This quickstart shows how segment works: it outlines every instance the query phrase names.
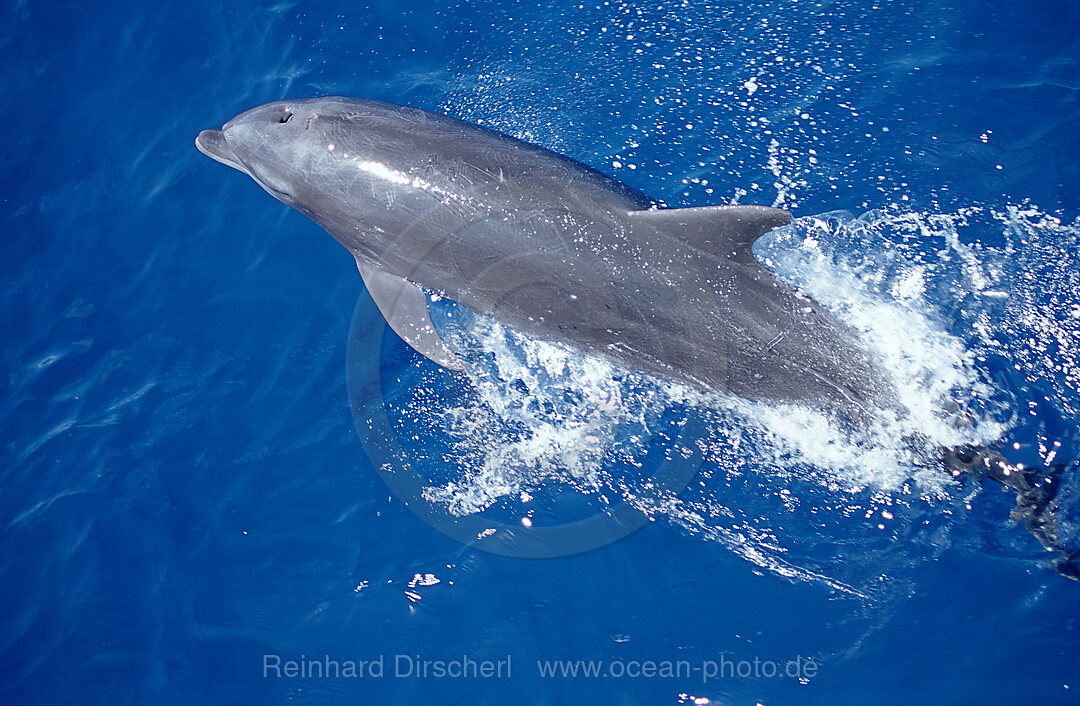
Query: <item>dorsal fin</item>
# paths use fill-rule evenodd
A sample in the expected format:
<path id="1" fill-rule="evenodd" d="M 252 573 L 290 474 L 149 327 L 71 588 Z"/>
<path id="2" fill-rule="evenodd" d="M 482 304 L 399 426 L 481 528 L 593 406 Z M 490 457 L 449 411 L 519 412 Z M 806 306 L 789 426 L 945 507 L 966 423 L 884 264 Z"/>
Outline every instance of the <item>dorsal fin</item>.
<path id="1" fill-rule="evenodd" d="M 791 223 L 791 214 L 784 210 L 761 206 L 707 206 L 703 207 L 630 211 L 631 219 L 647 223 L 702 251 L 748 265 L 758 265 L 751 252 L 751 245 L 759 237 L 773 228 Z"/>
<path id="2" fill-rule="evenodd" d="M 421 354 L 443 367 L 456 371 L 464 370 L 462 362 L 447 346 L 435 329 L 430 317 L 427 299 L 420 287 L 400 277 L 391 274 L 371 264 L 363 263 L 357 258 L 357 264 L 366 288 L 382 314 L 396 334 Z"/>

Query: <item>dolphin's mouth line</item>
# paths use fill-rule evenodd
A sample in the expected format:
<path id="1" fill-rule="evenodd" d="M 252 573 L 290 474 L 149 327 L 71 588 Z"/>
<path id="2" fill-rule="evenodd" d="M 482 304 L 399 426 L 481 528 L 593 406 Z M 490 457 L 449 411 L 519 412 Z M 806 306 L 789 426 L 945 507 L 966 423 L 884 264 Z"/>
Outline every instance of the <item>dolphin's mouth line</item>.
<path id="1" fill-rule="evenodd" d="M 227 142 L 223 130 L 203 130 L 196 138 L 195 143 L 198 150 L 207 156 L 219 162 L 251 176 L 250 172 L 246 166 L 241 162 Z"/>
<path id="2" fill-rule="evenodd" d="M 266 174 L 261 177 L 257 174 L 243 162 L 228 143 L 223 130 L 211 130 L 201 131 L 196 139 L 195 144 L 199 151 L 217 161 L 233 168 L 249 176 L 260 186 L 274 197 L 286 203 L 292 203 L 292 198 L 289 193 L 275 184 L 268 183 Z"/>

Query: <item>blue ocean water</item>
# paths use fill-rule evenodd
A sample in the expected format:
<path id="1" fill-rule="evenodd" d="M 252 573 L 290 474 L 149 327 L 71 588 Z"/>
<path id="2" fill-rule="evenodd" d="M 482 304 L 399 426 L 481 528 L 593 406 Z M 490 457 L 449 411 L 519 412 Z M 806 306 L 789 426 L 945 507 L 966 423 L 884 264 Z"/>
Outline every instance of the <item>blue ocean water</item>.
<path id="1" fill-rule="evenodd" d="M 784 206 L 797 220 L 757 245 L 757 257 L 868 332 L 912 390 L 963 390 L 984 421 L 972 433 L 999 439 L 1018 461 L 1067 463 L 1059 498 L 1060 535 L 1077 547 L 1080 236 L 1076 186 L 1080 171 L 1080 12 L 1050 1 L 990 8 L 975 2 L 770 1 L 752 4 L 683 2 L 226 3 L 20 3 L 0 9 L 6 128 L 2 161 L 4 394 L 1 401 L 0 702 L 7 703 L 885 703 L 1075 703 L 1080 674 L 1079 587 L 1048 570 L 1039 543 L 1009 516 L 1014 498 L 988 482 L 950 481 L 903 454 L 890 433 L 945 433 L 931 424 L 854 439 L 833 437 L 813 420 L 757 409 L 694 410 L 656 387 L 476 322 L 440 301 L 441 325 L 471 356 L 470 377 L 446 376 L 371 323 L 373 310 L 349 255 L 313 224 L 193 148 L 194 135 L 266 100 L 340 94 L 405 103 L 486 125 L 569 155 L 676 207 L 734 202 Z M 552 493 L 582 505 L 636 503 L 652 520 L 636 533 L 586 552 L 541 560 L 493 554 L 461 544 L 406 506 L 401 488 L 386 485 L 366 426 L 375 376 L 395 439 L 430 476 L 420 493 L 448 519 L 524 511 L 540 525 Z M 695 473 L 682 493 L 651 493 L 653 439 L 695 462 Z M 357 665 L 360 676 L 314 676 L 331 662 Z M 598 665 L 598 676 L 542 673 L 552 667 Z M 357 379 L 356 358 L 375 362 Z"/>

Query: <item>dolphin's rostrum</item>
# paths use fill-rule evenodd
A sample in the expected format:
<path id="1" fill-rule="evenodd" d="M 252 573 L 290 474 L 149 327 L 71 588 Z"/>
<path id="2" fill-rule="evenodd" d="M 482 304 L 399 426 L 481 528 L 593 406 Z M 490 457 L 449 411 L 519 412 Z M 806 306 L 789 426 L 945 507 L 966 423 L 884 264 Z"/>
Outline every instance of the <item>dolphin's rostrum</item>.
<path id="1" fill-rule="evenodd" d="M 195 142 L 203 153 L 250 176 L 275 198 L 309 216 L 352 253 L 369 292 L 394 331 L 422 355 L 453 371 L 463 364 L 432 326 L 423 287 L 524 333 L 658 377 L 759 402 L 803 405 L 858 428 L 884 409 L 903 414 L 893 384 L 852 328 L 760 267 L 750 248 L 760 235 L 791 220 L 787 211 L 759 206 L 719 206 L 671 209 L 581 163 L 489 130 L 426 111 L 366 100 L 329 97 L 269 103 L 240 114 L 221 129 L 202 131 Z M 976 453 L 975 464 L 997 462 L 995 456 Z"/>

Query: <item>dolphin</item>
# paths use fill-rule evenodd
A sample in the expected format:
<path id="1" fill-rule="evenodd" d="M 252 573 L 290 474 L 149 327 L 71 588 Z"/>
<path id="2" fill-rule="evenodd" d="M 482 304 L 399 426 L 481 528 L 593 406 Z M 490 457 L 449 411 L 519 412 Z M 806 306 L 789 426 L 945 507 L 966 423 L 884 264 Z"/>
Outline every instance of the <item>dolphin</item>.
<path id="1" fill-rule="evenodd" d="M 765 270 L 751 253 L 755 239 L 791 221 L 788 211 L 760 206 L 712 206 L 672 209 L 580 162 L 490 130 L 423 110 L 369 100 L 325 97 L 269 103 L 242 113 L 217 130 L 202 130 L 195 144 L 206 155 L 245 174 L 280 201 L 313 219 L 353 255 L 366 287 L 391 328 L 419 353 L 449 370 L 462 370 L 462 361 L 432 326 L 425 290 L 439 294 L 525 334 L 656 377 L 757 402 L 792 404 L 814 409 L 854 429 L 871 423 L 883 410 L 905 415 L 893 383 L 854 329 Z M 1008 485 L 1018 492 L 1018 510 L 1046 548 L 1062 552 L 1060 573 L 1079 579 L 1071 553 L 1058 546 L 1052 515 L 1056 479 L 1022 475 L 995 450 L 963 448 L 941 451 L 948 470 L 981 474 Z"/>
<path id="2" fill-rule="evenodd" d="M 860 344 L 857 332 L 762 268 L 750 248 L 760 235 L 791 220 L 788 211 L 758 206 L 712 206 L 676 209 L 660 208 L 656 201 L 579 162 L 493 131 L 421 110 L 368 100 L 330 97 L 268 103 L 239 115 L 219 129 L 200 132 L 195 143 L 204 154 L 246 174 L 278 200 L 312 218 L 353 254 L 365 285 L 392 329 L 418 352 L 447 369 L 461 370 L 462 362 L 431 325 L 425 288 L 519 331 L 661 378 L 754 401 L 805 405 L 858 425 L 879 408 L 896 406 L 896 394 L 877 362 Z"/>

